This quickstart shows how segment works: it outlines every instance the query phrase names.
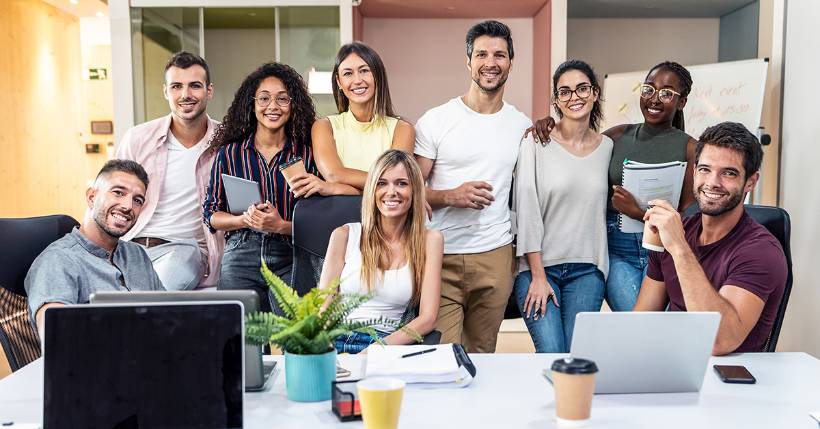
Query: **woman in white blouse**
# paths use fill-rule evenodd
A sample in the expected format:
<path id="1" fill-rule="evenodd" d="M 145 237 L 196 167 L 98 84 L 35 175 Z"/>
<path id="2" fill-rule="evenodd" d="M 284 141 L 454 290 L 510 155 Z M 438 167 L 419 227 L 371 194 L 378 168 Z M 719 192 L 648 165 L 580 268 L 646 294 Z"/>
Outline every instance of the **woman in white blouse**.
<path id="1" fill-rule="evenodd" d="M 334 279 L 340 279 L 339 293 L 353 293 L 372 294 L 373 298 L 351 313 L 348 320 L 363 321 L 384 318 L 392 323 L 376 327 L 378 335 L 388 344 L 411 344 L 415 339 L 403 331 L 395 329 L 408 307 L 418 307 L 418 315 L 406 325 L 412 331 L 424 336 L 434 329 L 439 306 L 443 239 L 440 232 L 425 228 L 424 189 L 423 177 L 412 155 L 398 150 L 389 150 L 379 157 L 369 172 L 363 192 L 362 222 L 346 224 L 334 230 L 331 236 L 320 280 L 320 287 L 330 287 Z M 339 353 L 358 353 L 374 342 L 368 334 L 355 333 L 337 339 L 335 345 Z"/>

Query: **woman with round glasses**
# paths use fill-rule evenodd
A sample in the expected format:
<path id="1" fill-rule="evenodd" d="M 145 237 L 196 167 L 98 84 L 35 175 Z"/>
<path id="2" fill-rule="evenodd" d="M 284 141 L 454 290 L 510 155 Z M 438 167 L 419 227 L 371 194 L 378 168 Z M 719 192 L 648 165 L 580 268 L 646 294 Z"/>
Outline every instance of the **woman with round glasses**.
<path id="1" fill-rule="evenodd" d="M 311 131 L 318 169 L 329 182 L 346 184 L 362 190 L 365 184 L 368 171 L 374 161 L 388 149 L 398 149 L 412 154 L 415 142 L 415 134 L 413 126 L 397 117 L 393 110 L 385 68 L 378 54 L 371 47 L 359 42 L 343 45 L 338 52 L 332 75 L 333 91 L 339 113 L 316 121 Z M 302 193 L 302 189 L 297 189 L 297 193 Z"/>
<path id="2" fill-rule="evenodd" d="M 571 60 L 560 65 L 553 76 L 553 107 L 559 119 L 550 135 L 552 144 L 542 145 L 526 142 L 521 145 L 516 172 L 514 199 L 517 219 L 516 255 L 520 257 L 517 277 L 514 284 L 514 294 L 520 311 L 524 318 L 537 352 L 548 353 L 568 352 L 571 342 L 576 314 L 583 311 L 599 311 L 604 297 L 605 278 L 608 271 L 607 234 L 605 223 L 606 197 L 608 188 L 607 173 L 614 141 L 597 132 L 602 116 L 599 83 L 591 67 L 583 61 Z"/>
<path id="3" fill-rule="evenodd" d="M 648 73 L 640 89 L 640 108 L 644 118 L 644 123 L 620 125 L 606 130 L 603 134 L 612 138 L 615 143 L 608 171 L 610 188 L 606 220 L 607 224 L 610 267 L 606 288 L 606 300 L 612 310 L 619 311 L 630 311 L 635 305 L 648 262 L 648 252 L 642 246 L 642 233 L 624 233 L 620 230 L 619 213 L 642 221 L 644 209 L 639 206 L 633 195 L 621 187 L 624 161 L 629 160 L 645 163 L 659 163 L 675 161 L 684 161 L 688 163 L 685 173 L 679 206 L 681 212 L 695 200 L 692 192 L 695 140 L 684 131 L 684 118 L 683 109 L 692 86 L 692 79 L 688 70 L 677 62 L 665 61 L 654 66 Z M 537 121 L 534 127 L 536 141 L 549 141 L 552 118 L 547 117 Z"/>
<path id="4" fill-rule="evenodd" d="M 215 132 L 211 145 L 217 151 L 204 204 L 204 219 L 211 229 L 226 231 L 226 244 L 221 264 L 218 289 L 251 289 L 260 294 L 262 311 L 269 311 L 272 305 L 268 297 L 268 290 L 260 272 L 261 258 L 274 273 L 287 283 L 291 283 L 292 247 L 290 242 L 292 213 L 297 199 L 279 168 L 294 162 L 302 162 L 306 171 L 302 180 L 308 181 L 318 192 L 330 194 L 340 185 L 325 182 L 318 178 L 311 147 L 310 131 L 316 115 L 312 99 L 301 76 L 288 65 L 277 63 L 266 63 L 247 76 L 238 89 L 225 117 Z M 247 207 L 229 207 L 222 174 L 252 181 L 258 183 L 261 202 Z"/>

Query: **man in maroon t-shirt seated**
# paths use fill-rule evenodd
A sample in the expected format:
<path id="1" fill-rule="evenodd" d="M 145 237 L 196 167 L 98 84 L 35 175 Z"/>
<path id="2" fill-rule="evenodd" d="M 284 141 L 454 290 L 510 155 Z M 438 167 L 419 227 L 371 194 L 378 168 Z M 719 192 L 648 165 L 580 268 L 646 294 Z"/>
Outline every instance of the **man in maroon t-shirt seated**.
<path id="1" fill-rule="evenodd" d="M 722 315 L 713 350 L 714 356 L 737 352 L 761 352 L 769 335 L 782 297 L 787 276 L 787 264 L 781 245 L 766 229 L 747 215 L 742 204 L 746 194 L 753 189 L 759 177 L 759 170 L 763 154 L 758 140 L 741 124 L 726 122 L 707 128 L 701 136 L 696 147 L 694 178 L 694 192 L 701 213 L 683 220 L 667 201 L 653 201 L 643 220 L 658 231 L 666 252 L 651 252 L 648 268 L 634 311 L 663 311 L 668 303 L 671 311 L 716 311 Z"/>

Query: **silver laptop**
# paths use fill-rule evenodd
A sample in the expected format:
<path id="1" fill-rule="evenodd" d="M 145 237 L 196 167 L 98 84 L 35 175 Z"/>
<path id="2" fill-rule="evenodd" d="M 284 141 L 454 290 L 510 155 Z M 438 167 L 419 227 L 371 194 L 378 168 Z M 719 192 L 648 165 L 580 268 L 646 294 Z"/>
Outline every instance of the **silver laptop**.
<path id="1" fill-rule="evenodd" d="M 256 204 L 261 202 L 260 186 L 257 182 L 225 174 L 221 174 L 223 184 L 227 198 L 227 202 L 230 213 L 236 215 L 241 214 L 249 208 L 252 204 Z"/>
<path id="2" fill-rule="evenodd" d="M 259 295 L 253 290 L 222 290 L 220 291 L 170 291 L 150 292 L 146 291 L 124 292 L 109 291 L 92 293 L 90 297 L 90 302 L 96 304 L 143 303 L 225 301 L 241 301 L 246 315 L 254 312 L 259 311 Z M 264 390 L 272 375 L 276 362 L 262 362 L 263 351 L 261 346 L 247 344 L 245 348 L 245 391 L 257 391 Z"/>
<path id="3" fill-rule="evenodd" d="M 716 312 L 581 312 L 576 317 L 570 353 L 574 357 L 593 360 L 598 368 L 595 393 L 651 393 L 696 392 L 701 389 L 721 316 Z"/>

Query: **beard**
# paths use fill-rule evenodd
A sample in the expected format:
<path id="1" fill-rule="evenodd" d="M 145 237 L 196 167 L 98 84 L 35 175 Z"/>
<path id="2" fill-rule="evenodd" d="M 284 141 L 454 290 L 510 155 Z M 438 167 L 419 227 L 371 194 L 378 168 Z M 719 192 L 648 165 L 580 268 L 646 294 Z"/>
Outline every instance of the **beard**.
<path id="1" fill-rule="evenodd" d="M 742 203 L 744 194 L 742 191 L 734 193 L 730 192 L 727 199 L 725 199 L 723 203 L 703 203 L 704 198 L 701 194 L 702 186 L 696 190 L 695 195 L 696 200 L 701 213 L 711 216 L 718 216 L 730 211 Z"/>
<path id="2" fill-rule="evenodd" d="M 503 74 L 499 73 L 499 77 L 497 83 L 491 86 L 487 86 L 481 83 L 481 75 L 480 70 L 472 79 L 483 92 L 489 93 L 496 92 L 500 90 L 505 84 L 508 78 L 508 74 Z"/>
<path id="3" fill-rule="evenodd" d="M 133 225 L 133 223 L 127 227 L 122 230 L 116 230 L 108 226 L 106 221 L 107 219 L 107 210 L 100 209 L 95 212 L 94 217 L 95 222 L 102 231 L 113 238 L 119 238 L 126 234 L 130 230 Z"/>

